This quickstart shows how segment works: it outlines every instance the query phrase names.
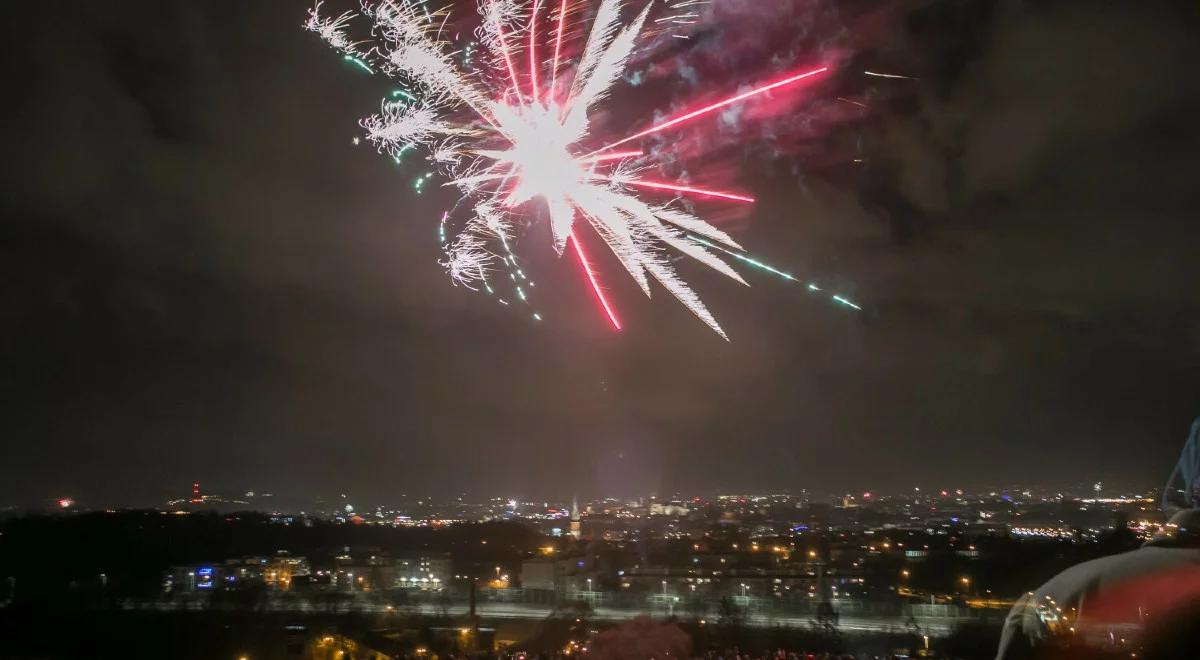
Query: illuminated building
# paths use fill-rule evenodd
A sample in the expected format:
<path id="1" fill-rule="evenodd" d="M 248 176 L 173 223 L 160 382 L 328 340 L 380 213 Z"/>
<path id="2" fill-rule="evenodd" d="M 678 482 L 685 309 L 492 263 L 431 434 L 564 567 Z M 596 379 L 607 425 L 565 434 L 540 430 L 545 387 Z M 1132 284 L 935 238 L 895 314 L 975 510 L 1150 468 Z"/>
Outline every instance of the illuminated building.
<path id="1" fill-rule="evenodd" d="M 206 565 L 178 566 L 173 567 L 164 573 L 163 590 L 168 593 L 183 593 L 225 590 L 230 578 L 220 566 Z"/>
<path id="2" fill-rule="evenodd" d="M 570 524 L 569 529 L 570 535 L 576 539 L 580 539 L 582 534 L 581 523 L 577 500 L 577 498 L 573 497 L 570 518 Z"/>
<path id="3" fill-rule="evenodd" d="M 435 590 L 444 588 L 450 578 L 452 567 L 452 560 L 447 557 L 436 558 L 427 556 L 396 560 L 395 565 L 396 569 L 395 586 L 399 588 Z"/>
<path id="4" fill-rule="evenodd" d="M 690 511 L 686 505 L 678 501 L 671 501 L 666 503 L 656 502 L 651 503 L 649 510 L 650 515 L 675 516 L 686 516 Z"/>
<path id="5" fill-rule="evenodd" d="M 272 557 L 262 568 L 262 578 L 264 583 L 282 591 L 289 591 L 292 587 L 294 578 L 311 575 L 311 569 L 306 558 L 302 556 L 293 556 L 286 554 L 282 554 Z"/>

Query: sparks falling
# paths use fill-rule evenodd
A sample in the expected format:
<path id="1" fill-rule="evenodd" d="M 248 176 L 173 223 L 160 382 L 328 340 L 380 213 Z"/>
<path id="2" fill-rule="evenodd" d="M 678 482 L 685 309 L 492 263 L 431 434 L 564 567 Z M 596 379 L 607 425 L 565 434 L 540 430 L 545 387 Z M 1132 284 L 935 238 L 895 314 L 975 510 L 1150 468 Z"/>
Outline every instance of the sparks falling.
<path id="1" fill-rule="evenodd" d="M 679 113 L 623 138 L 594 135 L 588 118 L 602 106 L 634 55 L 644 27 L 695 23 L 702 1 L 669 0 L 665 17 L 648 22 L 654 4 L 649 1 L 629 23 L 621 23 L 622 0 L 600 0 L 575 65 L 569 67 L 563 53 L 579 0 L 478 0 L 480 23 L 468 48 L 456 51 L 445 35 L 450 10 L 430 10 L 426 0 L 363 0 L 362 10 L 325 18 L 319 1 L 304 24 L 357 67 L 396 79 L 407 90 L 384 101 L 380 112 L 361 121 L 367 138 L 379 151 L 396 159 L 415 147 L 423 149 L 434 169 L 456 187 L 474 213 L 451 240 L 447 237 L 448 213 L 439 226 L 445 260 L 441 262 L 455 283 L 493 293 L 491 279 L 503 264 L 521 301 L 528 301 L 511 243 L 522 224 L 546 217 L 554 249 L 560 256 L 570 244 L 599 305 L 615 330 L 622 329 L 617 313 L 582 245 L 599 238 L 648 297 L 654 279 L 720 336 L 728 336 L 692 288 L 677 275 L 670 261 L 671 252 L 686 255 L 744 285 L 744 280 L 719 254 L 756 265 L 730 236 L 676 204 L 677 197 L 687 195 L 722 203 L 753 203 L 749 195 L 642 178 L 645 167 L 635 141 L 709 116 L 717 110 L 774 91 L 791 91 L 828 70 L 825 66 L 791 72 L 714 103 Z M 369 21 L 371 40 L 355 41 L 349 35 L 351 24 L 359 19 Z M 638 196 L 638 191 L 669 198 L 661 202 Z M 420 193 L 430 172 L 414 184 Z M 581 241 L 581 231 L 595 236 Z"/>

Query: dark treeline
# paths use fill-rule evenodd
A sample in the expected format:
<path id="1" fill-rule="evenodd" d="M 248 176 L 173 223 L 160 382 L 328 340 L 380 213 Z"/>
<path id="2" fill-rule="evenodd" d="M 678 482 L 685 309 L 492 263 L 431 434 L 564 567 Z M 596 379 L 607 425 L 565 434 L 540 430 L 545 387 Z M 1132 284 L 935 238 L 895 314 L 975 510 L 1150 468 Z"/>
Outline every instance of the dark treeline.
<path id="1" fill-rule="evenodd" d="M 291 660 L 337 656 L 312 652 L 322 636 L 335 635 L 396 658 L 428 658 L 432 652 L 443 658 L 480 660 L 513 659 L 514 654 L 490 651 L 468 650 L 437 632 L 463 622 L 429 616 L 391 616 L 361 612 L 333 615 L 257 612 L 177 612 L 59 611 L 50 613 L 21 609 L 0 611 L 0 658 L 134 658 L 211 659 L 248 657 L 257 660 Z M 812 653 L 822 658 L 887 657 L 898 650 L 922 648 L 922 637 L 911 633 L 846 635 L 816 628 L 750 628 L 733 621 L 715 620 L 705 627 L 688 620 L 663 621 L 637 620 L 618 624 L 593 622 L 560 613 L 541 622 L 531 636 L 514 645 L 532 659 L 570 660 L 561 650 L 574 633 L 588 628 L 596 630 L 591 656 L 602 660 L 659 657 L 663 649 L 673 649 L 672 658 L 777 659 L 779 650 L 787 650 L 785 657 L 803 658 Z M 933 647 L 945 657 L 966 660 L 991 660 L 999 629 L 986 624 L 969 624 L 950 637 L 933 641 Z"/>
<path id="2" fill-rule="evenodd" d="M 516 523 L 463 524 L 438 529 L 342 524 L 320 521 L 303 524 L 272 524 L 269 516 L 260 513 L 167 515 L 154 510 L 13 518 L 0 524 L 0 602 L 15 597 L 16 603 L 65 605 L 69 600 L 110 599 L 152 596 L 162 591 L 163 571 L 174 565 L 214 562 L 245 556 L 269 555 L 282 551 L 305 556 L 318 566 L 328 565 L 346 549 L 400 555 L 419 553 L 448 553 L 461 565 L 515 562 L 535 549 L 541 537 L 536 531 Z"/>
<path id="3" fill-rule="evenodd" d="M 217 612 L 171 613 L 100 611 L 56 611 L 51 613 L 21 609 L 0 610 L 0 658 L 116 658 L 235 659 L 243 656 L 263 660 L 304 657 L 301 651 L 313 633 L 343 629 L 349 634 L 361 636 L 366 628 L 362 623 L 343 616 L 338 620 L 308 616 Z"/>

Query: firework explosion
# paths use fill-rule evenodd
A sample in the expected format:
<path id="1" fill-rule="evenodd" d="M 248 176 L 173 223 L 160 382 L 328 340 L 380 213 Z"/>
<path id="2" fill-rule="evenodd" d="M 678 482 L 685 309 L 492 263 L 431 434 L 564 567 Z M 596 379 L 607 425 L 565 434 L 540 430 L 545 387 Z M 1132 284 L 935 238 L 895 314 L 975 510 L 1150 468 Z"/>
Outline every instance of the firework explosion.
<path id="1" fill-rule="evenodd" d="M 577 236 L 581 228 L 591 228 L 648 297 L 654 279 L 720 336 L 729 339 L 705 305 L 671 265 L 672 251 L 692 258 L 742 284 L 747 282 L 718 255 L 724 255 L 796 282 L 795 278 L 747 256 L 730 236 L 679 206 L 678 196 L 689 195 L 724 203 L 753 203 L 749 196 L 644 178 L 635 142 L 772 90 L 789 88 L 828 71 L 823 67 L 794 72 L 718 102 L 678 114 L 628 136 L 610 139 L 592 134 L 588 117 L 603 104 L 634 54 L 643 32 L 669 33 L 671 26 L 695 23 L 700 0 L 666 1 L 665 15 L 648 23 L 653 3 L 648 3 L 629 23 L 621 23 L 622 0 L 600 0 L 574 63 L 567 62 L 563 45 L 570 42 L 579 0 L 479 0 L 480 25 L 474 30 L 475 40 L 457 50 L 446 38 L 449 9 L 431 9 L 425 0 L 363 0 L 361 11 L 326 17 L 319 1 L 304 25 L 364 71 L 386 75 L 405 86 L 383 102 L 380 112 L 360 122 L 370 143 L 398 161 L 406 152 L 420 147 L 434 168 L 463 193 L 458 204 L 472 211 L 452 238 L 447 235 L 451 212 L 444 213 L 438 229 L 445 258 L 440 262 L 456 284 L 495 293 L 492 281 L 504 268 L 517 298 L 528 305 L 527 289 L 532 286 L 511 247 L 518 230 L 537 217 L 547 217 L 554 248 L 560 255 L 570 245 L 606 317 L 617 331 L 622 326 Z M 357 42 L 349 36 L 350 25 L 359 17 L 370 23 L 370 39 Z M 634 193 L 639 189 L 647 195 L 672 196 L 666 203 L 649 201 Z M 431 171 L 416 179 L 418 193 L 432 175 Z M 832 295 L 834 301 L 859 309 L 846 299 Z"/>

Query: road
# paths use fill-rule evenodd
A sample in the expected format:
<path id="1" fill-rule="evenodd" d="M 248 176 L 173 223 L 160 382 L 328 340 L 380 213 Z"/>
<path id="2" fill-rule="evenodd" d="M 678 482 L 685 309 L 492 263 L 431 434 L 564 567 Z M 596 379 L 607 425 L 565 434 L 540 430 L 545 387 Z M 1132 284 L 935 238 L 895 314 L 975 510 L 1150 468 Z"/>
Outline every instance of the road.
<path id="1" fill-rule="evenodd" d="M 837 627 L 845 632 L 911 632 L 910 620 L 905 617 L 872 616 L 868 617 L 841 615 Z M 477 614 L 483 618 L 504 619 L 524 619 L 535 620 L 544 618 L 552 614 L 552 609 L 543 605 L 511 603 L 485 603 L 477 604 Z M 761 613 L 749 613 L 746 618 L 747 625 L 759 627 L 808 627 L 814 619 L 807 616 L 792 616 Z M 604 607 L 593 608 L 589 617 L 594 620 L 609 621 L 627 620 L 647 615 L 662 617 L 668 613 L 663 610 L 652 612 Z M 936 637 L 947 636 L 961 620 L 948 618 L 919 617 L 914 620 L 921 633 Z M 438 607 L 427 605 L 419 608 L 407 608 L 403 611 L 430 614 L 439 613 Z M 464 605 L 453 605 L 448 608 L 450 615 L 466 615 L 468 608 Z"/>
<path id="2" fill-rule="evenodd" d="M 969 619 L 949 617 L 914 617 L 874 615 L 868 616 L 842 614 L 838 622 L 838 629 L 844 632 L 883 633 L 915 632 L 937 638 L 949 635 L 955 627 Z M 332 611 L 303 600 L 287 600 L 271 599 L 262 604 L 261 611 L 321 612 L 338 613 L 353 611 L 385 614 L 390 611 L 406 614 L 465 616 L 469 607 L 464 603 L 456 603 L 445 606 L 430 603 L 397 607 L 391 610 L 383 603 L 358 601 L 351 604 L 343 604 Z M 551 615 L 555 610 L 549 605 L 521 603 L 481 602 L 477 604 L 477 614 L 484 619 L 539 620 Z M 750 612 L 745 619 L 747 625 L 758 627 L 809 627 L 814 621 L 808 615 L 796 616 L 782 614 Z M 662 609 L 650 611 L 599 606 L 592 609 L 589 618 L 600 621 L 622 621 L 648 615 L 657 618 L 666 617 L 668 612 Z M 208 608 L 208 604 L 200 601 L 144 601 L 127 603 L 127 609 L 167 611 L 203 610 Z M 681 611 L 679 616 L 689 616 Z"/>

